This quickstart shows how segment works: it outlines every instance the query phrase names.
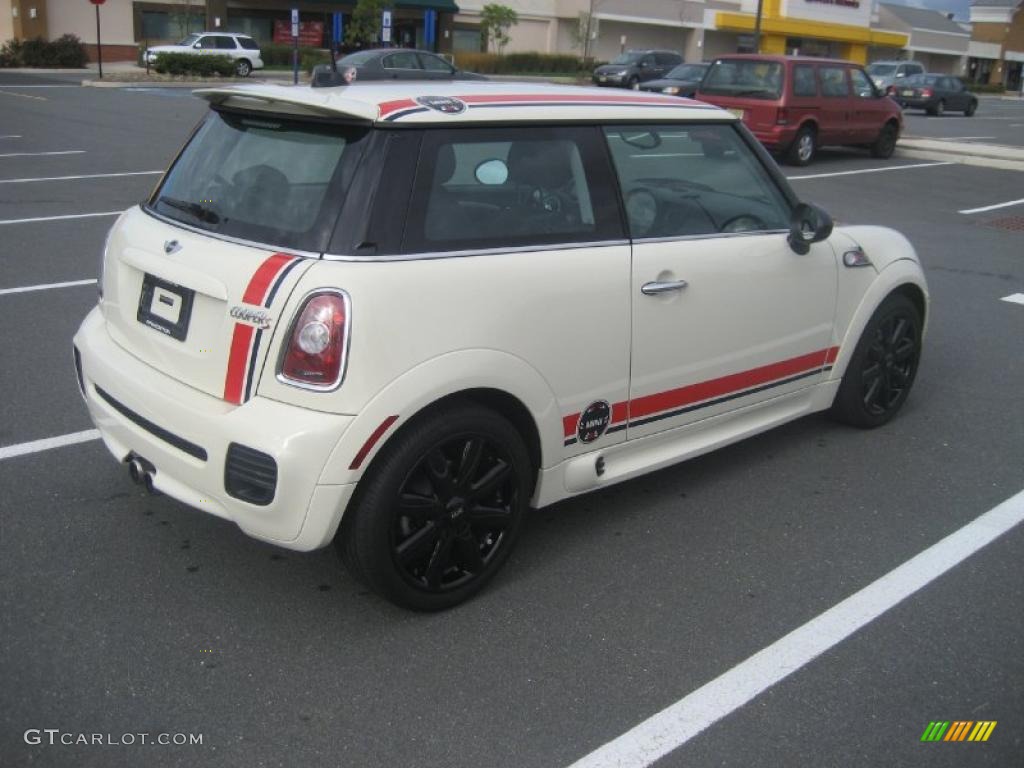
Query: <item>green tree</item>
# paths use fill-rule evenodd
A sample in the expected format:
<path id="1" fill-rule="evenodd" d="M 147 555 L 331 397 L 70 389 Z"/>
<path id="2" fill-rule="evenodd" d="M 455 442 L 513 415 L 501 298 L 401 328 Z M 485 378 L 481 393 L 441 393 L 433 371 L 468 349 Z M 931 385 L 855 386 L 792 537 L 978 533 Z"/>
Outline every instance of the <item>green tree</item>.
<path id="1" fill-rule="evenodd" d="M 352 45 L 370 46 L 375 44 L 379 39 L 382 19 L 382 12 L 385 6 L 385 0 L 357 0 L 352 16 L 346 31 L 346 42 Z"/>
<path id="2" fill-rule="evenodd" d="M 490 3 L 483 6 L 481 13 L 480 31 L 485 50 L 489 49 L 490 41 L 494 42 L 497 51 L 500 55 L 509 41 L 508 30 L 518 23 L 518 16 L 514 9 L 498 4 Z"/>

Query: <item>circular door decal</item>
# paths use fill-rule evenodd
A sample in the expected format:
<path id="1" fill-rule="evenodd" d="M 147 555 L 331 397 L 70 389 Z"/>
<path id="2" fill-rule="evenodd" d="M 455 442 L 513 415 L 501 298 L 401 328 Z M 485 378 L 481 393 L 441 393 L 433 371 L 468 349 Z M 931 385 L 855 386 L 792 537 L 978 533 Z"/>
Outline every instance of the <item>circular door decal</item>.
<path id="1" fill-rule="evenodd" d="M 580 442 L 589 443 L 594 441 L 603 435 L 610 423 L 611 411 L 609 403 L 605 401 L 596 401 L 588 406 L 581 414 L 578 423 L 577 435 Z"/>
<path id="2" fill-rule="evenodd" d="M 466 110 L 466 104 L 457 98 L 440 96 L 422 96 L 416 98 L 415 101 L 422 106 L 447 114 L 460 114 Z"/>

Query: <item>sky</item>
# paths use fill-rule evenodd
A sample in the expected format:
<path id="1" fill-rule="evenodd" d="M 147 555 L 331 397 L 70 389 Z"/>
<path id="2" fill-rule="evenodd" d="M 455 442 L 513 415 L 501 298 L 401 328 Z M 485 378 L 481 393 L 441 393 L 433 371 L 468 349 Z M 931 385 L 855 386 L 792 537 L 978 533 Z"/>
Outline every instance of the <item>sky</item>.
<path id="1" fill-rule="evenodd" d="M 969 21 L 969 12 L 970 0 L 882 0 L 888 3 L 905 5 L 918 8 L 925 8 L 942 12 L 944 13 L 953 12 L 957 21 Z"/>

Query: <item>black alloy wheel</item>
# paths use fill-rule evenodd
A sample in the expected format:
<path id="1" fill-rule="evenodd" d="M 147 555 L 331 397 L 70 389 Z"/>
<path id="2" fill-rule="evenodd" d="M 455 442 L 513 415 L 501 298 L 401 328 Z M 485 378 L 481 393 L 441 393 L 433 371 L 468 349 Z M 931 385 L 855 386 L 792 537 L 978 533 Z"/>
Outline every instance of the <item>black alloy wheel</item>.
<path id="1" fill-rule="evenodd" d="M 502 416 L 476 405 L 466 403 L 453 410 L 438 411 L 416 421 L 387 445 L 360 484 L 359 502 L 346 521 L 340 543 L 343 559 L 356 576 L 395 603 L 415 610 L 432 611 L 453 607 L 479 590 L 505 562 L 517 537 L 531 489 L 529 458 L 517 431 Z"/>
<path id="2" fill-rule="evenodd" d="M 832 408 L 833 415 L 841 421 L 862 428 L 873 428 L 886 423 L 900 410 L 907 398 L 917 372 L 921 349 L 921 317 L 915 305 L 903 294 L 891 294 L 880 306 L 870 320 L 851 357 Z"/>

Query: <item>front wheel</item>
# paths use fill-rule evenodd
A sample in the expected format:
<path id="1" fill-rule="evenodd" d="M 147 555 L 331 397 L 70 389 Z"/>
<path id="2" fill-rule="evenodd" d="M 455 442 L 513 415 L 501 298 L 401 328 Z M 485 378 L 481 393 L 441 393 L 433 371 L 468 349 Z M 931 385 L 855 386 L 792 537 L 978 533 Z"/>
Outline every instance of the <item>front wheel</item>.
<path id="1" fill-rule="evenodd" d="M 629 78 L 627 82 L 627 87 L 633 90 L 639 90 L 639 78 L 634 75 Z"/>
<path id="2" fill-rule="evenodd" d="M 868 323 L 850 359 L 832 407 L 832 415 L 840 421 L 861 428 L 873 428 L 883 425 L 895 416 L 906 400 L 916 375 L 921 349 L 922 319 L 916 306 L 903 294 L 892 294 L 882 302 Z"/>
<path id="3" fill-rule="evenodd" d="M 892 156 L 896 146 L 898 135 L 897 129 L 892 123 L 888 123 L 882 127 L 876 140 L 871 147 L 871 152 L 874 157 L 879 158 L 886 159 Z"/>
<path id="4" fill-rule="evenodd" d="M 968 117 L 973 116 L 977 108 L 977 101 L 972 99 L 968 104 L 964 111 L 964 115 Z"/>
<path id="5" fill-rule="evenodd" d="M 530 459 L 518 431 L 499 414 L 469 402 L 429 413 L 410 424 L 386 445 L 360 483 L 353 506 L 345 515 L 337 544 L 343 560 L 353 575 L 396 604 L 419 611 L 445 610 L 466 600 L 482 588 L 505 563 L 517 538 L 532 488 Z"/>

